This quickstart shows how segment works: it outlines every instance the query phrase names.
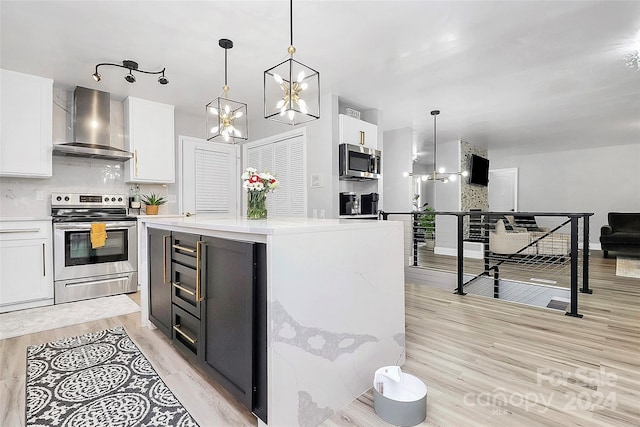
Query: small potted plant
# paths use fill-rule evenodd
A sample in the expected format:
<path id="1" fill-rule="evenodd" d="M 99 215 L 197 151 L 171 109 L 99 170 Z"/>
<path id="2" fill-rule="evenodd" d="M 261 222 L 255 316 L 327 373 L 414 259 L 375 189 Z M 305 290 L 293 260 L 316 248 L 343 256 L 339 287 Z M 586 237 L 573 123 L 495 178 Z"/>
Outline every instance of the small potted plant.
<path id="1" fill-rule="evenodd" d="M 435 211 L 435 209 L 429 206 L 427 202 L 420 208 L 416 223 L 417 228 L 421 233 L 425 243 L 427 249 L 433 249 L 434 245 L 435 231 L 435 214 L 431 213 Z"/>
<path id="2" fill-rule="evenodd" d="M 147 195 L 142 195 L 141 198 L 144 203 L 146 207 L 145 210 L 147 215 L 157 215 L 159 206 L 166 203 L 166 199 L 162 196 L 157 195 L 153 192 Z"/>

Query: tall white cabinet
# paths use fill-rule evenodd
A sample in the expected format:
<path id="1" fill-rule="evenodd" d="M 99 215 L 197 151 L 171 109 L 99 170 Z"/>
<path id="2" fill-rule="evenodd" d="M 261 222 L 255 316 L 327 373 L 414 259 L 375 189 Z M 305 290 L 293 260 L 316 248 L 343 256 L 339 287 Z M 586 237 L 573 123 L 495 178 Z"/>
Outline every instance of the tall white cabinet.
<path id="1" fill-rule="evenodd" d="M 4 312 L 53 304 L 54 293 L 53 282 L 52 225 L 51 221 L 0 221 L 0 312 Z"/>
<path id="2" fill-rule="evenodd" d="M 0 96 L 1 100 L 0 115 L 0 176 L 25 177 L 52 177 L 52 106 L 53 80 L 45 78 L 2 69 L 0 73 Z"/>
<path id="3" fill-rule="evenodd" d="M 134 157 L 128 162 L 128 167 L 125 168 L 125 178 L 127 182 L 148 183 L 175 183 L 175 146 L 174 123 L 174 106 L 132 97 L 127 97 L 124 102 L 125 145 L 127 150 L 133 153 Z"/>

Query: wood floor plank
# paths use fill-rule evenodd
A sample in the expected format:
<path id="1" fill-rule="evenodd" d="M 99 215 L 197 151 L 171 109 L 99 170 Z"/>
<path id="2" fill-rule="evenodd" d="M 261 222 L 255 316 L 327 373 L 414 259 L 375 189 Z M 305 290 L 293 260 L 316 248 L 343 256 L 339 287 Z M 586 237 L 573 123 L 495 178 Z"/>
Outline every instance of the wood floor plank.
<path id="1" fill-rule="evenodd" d="M 563 312 L 469 295 L 465 296 L 454 295 L 451 289 L 440 289 L 408 283 L 405 287 L 406 313 L 406 362 L 402 370 L 422 378 L 428 388 L 426 426 L 639 426 L 640 419 L 640 279 L 615 276 L 615 260 L 601 258 L 597 252 L 592 254 L 590 271 L 592 295 L 579 294 L 579 312 L 585 316 L 581 319 L 565 316 Z M 203 427 L 256 426 L 255 417 L 197 369 L 183 359 L 159 331 L 140 327 L 140 313 L 126 315 L 0 341 L 0 426 L 24 426 L 25 351 L 27 346 L 122 324 L 178 398 Z M 389 425 L 377 416 L 373 408 L 373 394 L 370 390 L 323 423 L 322 427 L 364 427 Z M 438 261 L 444 266 L 446 257 Z"/>

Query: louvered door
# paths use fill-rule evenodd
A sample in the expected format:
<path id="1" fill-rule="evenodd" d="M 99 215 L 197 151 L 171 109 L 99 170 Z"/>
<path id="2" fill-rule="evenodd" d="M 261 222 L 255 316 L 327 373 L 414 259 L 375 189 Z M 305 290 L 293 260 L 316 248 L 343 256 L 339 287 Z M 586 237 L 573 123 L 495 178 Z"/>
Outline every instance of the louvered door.
<path id="1" fill-rule="evenodd" d="M 238 146 L 211 142 L 194 138 L 180 137 L 181 151 L 180 173 L 181 185 L 181 212 L 216 214 L 220 216 L 236 216 L 238 212 L 238 198 L 240 191 L 239 150 Z"/>
<path id="2" fill-rule="evenodd" d="M 305 140 L 305 134 L 299 132 L 295 134 L 288 133 L 280 136 L 245 144 L 244 148 L 244 167 L 254 167 L 260 172 L 272 172 L 280 182 L 280 186 L 277 191 L 268 195 L 267 200 L 268 217 L 306 217 L 306 208 L 307 202 Z"/>

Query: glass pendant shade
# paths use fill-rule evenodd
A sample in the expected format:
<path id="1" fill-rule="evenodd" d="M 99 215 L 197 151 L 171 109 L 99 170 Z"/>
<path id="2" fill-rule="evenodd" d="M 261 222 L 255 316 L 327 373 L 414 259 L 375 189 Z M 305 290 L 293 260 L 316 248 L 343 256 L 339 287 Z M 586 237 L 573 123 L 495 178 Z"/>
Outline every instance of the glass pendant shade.
<path id="1" fill-rule="evenodd" d="M 218 97 L 206 105 L 206 124 L 207 140 L 212 140 L 218 137 L 222 137 L 225 142 L 235 142 L 235 140 L 248 140 L 247 104 L 225 98 L 226 97 Z"/>
<path id="2" fill-rule="evenodd" d="M 264 72 L 264 98 L 265 118 L 288 124 L 294 125 L 318 119 L 320 115 L 320 81 L 319 72 L 292 58 L 290 58 Z"/>

